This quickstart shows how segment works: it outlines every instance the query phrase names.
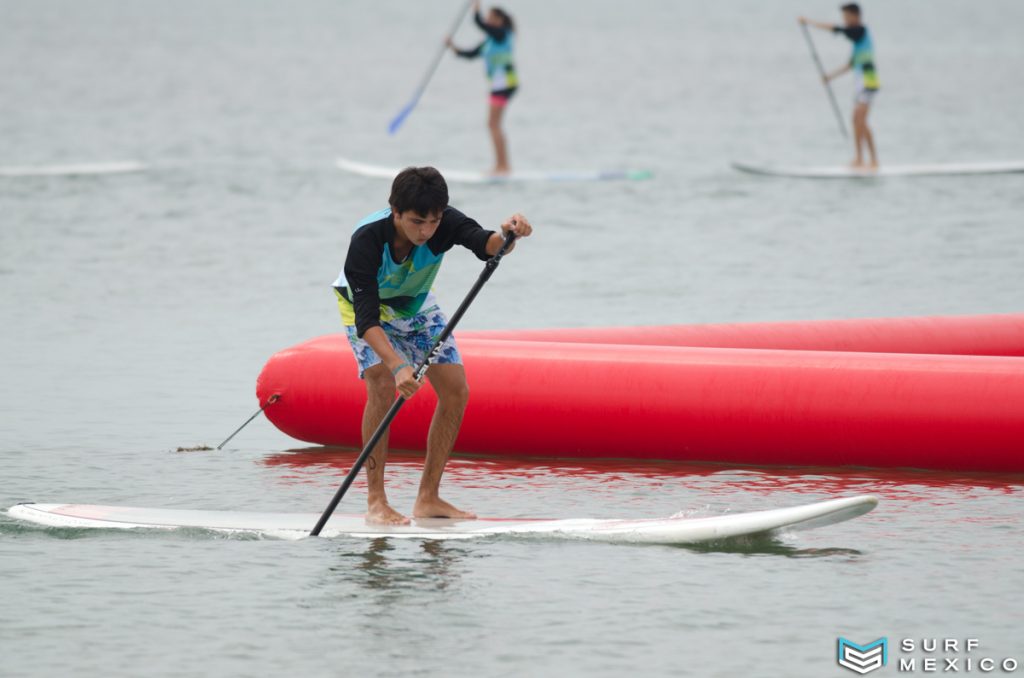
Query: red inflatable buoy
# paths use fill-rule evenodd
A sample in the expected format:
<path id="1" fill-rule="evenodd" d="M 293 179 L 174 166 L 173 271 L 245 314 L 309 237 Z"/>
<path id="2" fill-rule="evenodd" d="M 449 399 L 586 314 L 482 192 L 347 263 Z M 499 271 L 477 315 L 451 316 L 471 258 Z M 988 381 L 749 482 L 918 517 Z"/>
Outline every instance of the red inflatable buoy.
<path id="1" fill-rule="evenodd" d="M 470 453 L 567 457 L 634 458 L 727 462 L 749 464 L 848 465 L 1012 472 L 1024 472 L 1024 360 L 1014 357 L 595 344 L 483 339 L 462 335 L 459 340 L 470 383 L 471 399 L 455 450 Z M 265 412 L 274 425 L 293 437 L 314 443 L 358 447 L 365 392 L 345 337 L 339 334 L 317 338 L 277 353 L 266 364 L 256 384 L 261 404 L 276 392 L 282 398 Z M 392 448 L 422 450 L 436 398 L 426 387 L 404 407 L 391 428 Z"/>
<path id="2" fill-rule="evenodd" d="M 463 333 L 459 336 L 497 339 L 591 343 L 731 348 L 748 348 L 965 355 L 1024 356 L 1024 313 L 987 315 L 852 319 L 835 320 L 589 328 L 565 328 L 530 330 L 494 330 Z"/>

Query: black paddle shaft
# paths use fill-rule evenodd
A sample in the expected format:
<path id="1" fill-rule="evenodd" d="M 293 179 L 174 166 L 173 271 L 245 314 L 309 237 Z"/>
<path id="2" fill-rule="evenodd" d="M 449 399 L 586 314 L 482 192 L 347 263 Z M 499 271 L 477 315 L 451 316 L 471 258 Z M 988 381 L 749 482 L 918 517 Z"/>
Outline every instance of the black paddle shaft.
<path id="1" fill-rule="evenodd" d="M 849 137 L 849 135 L 842 114 L 830 84 L 824 80 L 826 76 L 826 72 L 815 47 L 806 24 L 801 23 L 802 30 L 812 56 L 812 58 L 822 79 L 838 123 L 841 132 L 845 139 Z"/>
<path id="2" fill-rule="evenodd" d="M 451 335 L 460 320 L 485 284 L 494 272 L 516 237 L 514 233 L 508 231 L 498 252 L 486 262 L 485 266 L 478 279 L 435 341 L 431 349 L 413 372 L 418 382 L 424 377 L 430 364 L 430 360 L 440 353 L 443 345 Z M 315 526 L 309 536 L 318 536 L 386 431 L 406 400 L 403 396 L 399 395 L 363 449 Z"/>

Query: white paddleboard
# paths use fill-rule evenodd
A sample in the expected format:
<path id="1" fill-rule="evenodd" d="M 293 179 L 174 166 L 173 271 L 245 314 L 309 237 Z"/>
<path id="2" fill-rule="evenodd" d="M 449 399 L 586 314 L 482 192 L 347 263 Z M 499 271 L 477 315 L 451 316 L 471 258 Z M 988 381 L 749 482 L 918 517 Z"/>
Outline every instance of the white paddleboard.
<path id="1" fill-rule="evenodd" d="M 126 173 L 142 171 L 147 167 L 143 164 L 133 161 L 114 161 L 116 162 L 64 164 L 29 166 L 0 166 L 0 176 L 5 177 L 75 176 L 80 175 L 97 175 Z"/>
<path id="2" fill-rule="evenodd" d="M 823 179 L 828 178 L 870 178 L 904 176 L 974 175 L 981 174 L 999 174 L 1024 172 L 1024 161 L 1003 161 L 999 162 L 896 165 L 883 165 L 876 169 L 857 169 L 847 166 L 804 166 L 764 165 L 734 162 L 732 166 L 737 170 L 754 174 L 786 177 Z"/>
<path id="3" fill-rule="evenodd" d="M 574 182 L 620 180 L 643 180 L 651 178 L 651 172 L 643 170 L 593 170 L 517 171 L 507 175 L 494 175 L 484 172 L 450 170 L 439 168 L 446 181 L 454 183 L 492 184 L 528 182 Z M 392 180 L 402 169 L 368 164 L 338 157 L 336 164 L 339 169 L 357 175 Z"/>
<path id="4" fill-rule="evenodd" d="M 845 521 L 871 511 L 879 502 L 874 496 L 867 495 L 820 502 L 796 507 L 703 517 L 674 517 L 662 519 L 500 519 L 488 518 L 471 520 L 417 519 L 409 526 L 368 526 L 362 515 L 334 515 L 321 533 L 324 537 L 344 536 L 374 538 L 462 539 L 498 535 L 529 535 L 608 542 L 672 544 L 696 543 L 778 531 L 814 528 Z M 319 519 L 319 513 L 274 513 L 144 508 L 74 504 L 44 504 L 26 503 L 13 506 L 7 511 L 12 517 L 48 526 L 79 528 L 145 528 L 168 529 L 195 528 L 221 532 L 252 532 L 285 539 L 298 539 L 306 536 Z"/>

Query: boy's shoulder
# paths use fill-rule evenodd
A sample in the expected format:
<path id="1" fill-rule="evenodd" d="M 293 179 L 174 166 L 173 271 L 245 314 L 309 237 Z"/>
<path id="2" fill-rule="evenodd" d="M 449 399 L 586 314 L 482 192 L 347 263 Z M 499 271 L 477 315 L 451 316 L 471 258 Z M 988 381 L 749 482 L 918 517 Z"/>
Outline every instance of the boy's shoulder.
<path id="1" fill-rule="evenodd" d="M 467 228 L 471 229 L 480 227 L 476 221 L 458 209 L 449 205 L 445 209 L 442 213 L 441 223 L 436 234 L 431 240 L 435 242 L 441 241 L 453 243 L 461 234 L 465 233 Z"/>
<path id="2" fill-rule="evenodd" d="M 366 230 L 375 227 L 379 227 L 390 219 L 392 212 L 391 208 L 387 207 L 367 215 L 358 222 L 355 227 L 355 232 Z"/>
<path id="3" fill-rule="evenodd" d="M 854 26 L 840 26 L 838 25 L 833 28 L 834 33 L 840 33 L 844 35 L 853 42 L 858 42 L 864 37 L 867 32 L 867 27 L 862 24 Z"/>
<path id="4" fill-rule="evenodd" d="M 446 222 L 453 223 L 460 220 L 468 218 L 465 214 L 458 209 L 450 205 L 449 204 L 442 213 L 442 222 Z"/>
<path id="5" fill-rule="evenodd" d="M 381 246 L 389 238 L 388 231 L 393 228 L 391 220 L 391 211 L 390 207 L 378 211 L 366 216 L 357 223 L 352 233 L 351 239 L 352 243 L 359 243 L 363 245 L 374 245 Z"/>

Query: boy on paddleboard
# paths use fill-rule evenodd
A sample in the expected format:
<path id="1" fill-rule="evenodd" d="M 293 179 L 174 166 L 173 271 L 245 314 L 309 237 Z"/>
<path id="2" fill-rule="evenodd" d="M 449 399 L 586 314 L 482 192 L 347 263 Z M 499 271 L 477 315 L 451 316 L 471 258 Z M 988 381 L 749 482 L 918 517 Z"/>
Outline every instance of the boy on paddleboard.
<path id="1" fill-rule="evenodd" d="M 867 123 L 867 119 L 870 107 L 880 87 L 874 63 L 873 41 L 867 27 L 862 24 L 860 7 L 855 3 L 848 3 L 841 6 L 844 25 L 836 25 L 808 20 L 806 17 L 799 17 L 799 23 L 845 35 L 854 45 L 850 61 L 841 68 L 830 74 L 824 76 L 825 84 L 853 69 L 858 80 L 852 123 L 854 131 L 855 149 L 855 157 L 851 167 L 877 169 L 878 161 L 872 133 Z M 867 147 L 870 159 L 869 163 L 865 165 L 862 147 Z"/>
<path id="2" fill-rule="evenodd" d="M 513 59 L 514 35 L 514 22 L 508 13 L 497 7 L 492 8 L 484 19 L 479 0 L 474 3 L 475 24 L 486 33 L 487 38 L 472 50 L 461 50 L 455 47 L 449 36 L 447 44 L 458 56 L 471 59 L 482 56 L 485 63 L 487 77 L 490 85 L 488 125 L 495 151 L 495 166 L 491 173 L 504 176 L 510 172 L 506 139 L 501 126 L 503 114 L 509 101 L 518 87 L 518 78 Z"/>
<path id="3" fill-rule="evenodd" d="M 447 184 L 441 174 L 432 167 L 406 168 L 393 181 L 388 207 L 366 217 L 358 224 L 351 239 L 344 267 L 334 285 L 346 331 L 369 395 L 362 419 L 363 444 L 367 443 L 393 403 L 396 391 L 410 399 L 421 385 L 414 377 L 414 366 L 422 361 L 448 322 L 431 290 L 445 253 L 457 244 L 470 250 L 484 261 L 498 252 L 508 231 L 525 238 L 533 232 L 530 222 L 518 212 L 501 224 L 501 233 L 483 229 L 477 222 L 449 205 Z M 462 421 L 468 398 L 467 381 L 454 337 L 449 338 L 425 374 L 439 399 L 429 430 L 424 470 L 413 510 L 413 517 L 474 518 L 475 514 L 458 509 L 439 497 L 439 483 Z M 374 524 L 407 524 L 410 520 L 389 505 L 383 481 L 388 448 L 387 432 L 367 460 L 368 498 L 367 522 Z"/>

